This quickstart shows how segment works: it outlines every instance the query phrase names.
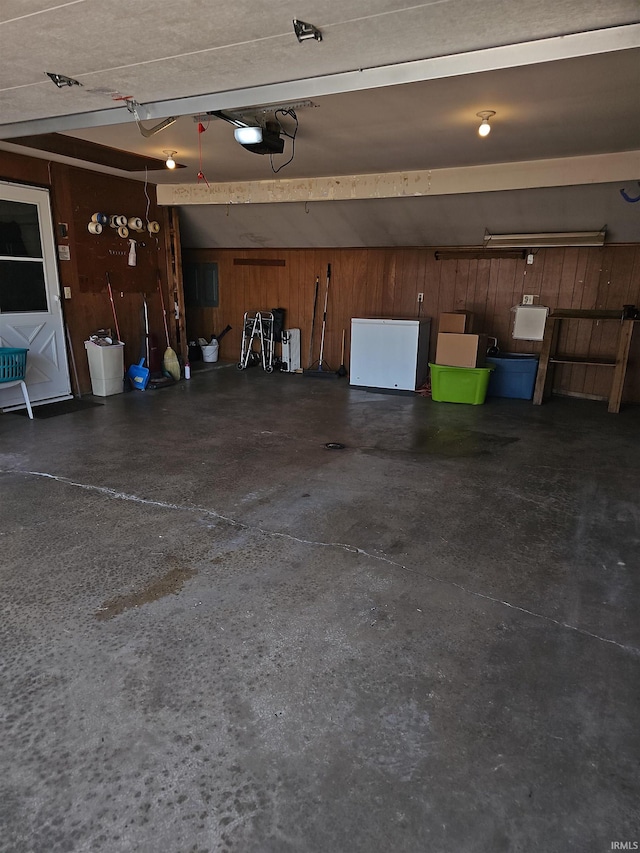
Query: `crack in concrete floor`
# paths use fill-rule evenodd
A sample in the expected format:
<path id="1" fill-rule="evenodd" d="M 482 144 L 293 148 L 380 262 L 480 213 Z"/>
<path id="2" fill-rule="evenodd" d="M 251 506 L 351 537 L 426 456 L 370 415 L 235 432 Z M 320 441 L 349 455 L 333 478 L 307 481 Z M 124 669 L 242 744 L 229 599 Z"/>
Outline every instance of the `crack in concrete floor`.
<path id="1" fill-rule="evenodd" d="M 282 538 L 297 543 L 317 547 L 334 548 L 361 555 L 422 577 L 433 582 L 456 589 L 467 595 L 494 603 L 595 640 L 611 645 L 640 658 L 640 649 L 619 642 L 612 638 L 599 635 L 579 627 L 488 594 L 471 589 L 459 583 L 424 572 L 398 562 L 385 555 L 372 553 L 348 543 L 315 541 L 297 537 L 291 534 L 271 530 L 248 524 L 213 510 L 198 506 L 179 504 L 145 498 L 116 490 L 108 487 L 74 481 L 66 477 L 45 472 L 13 470 L 3 470 L 2 473 L 18 474 L 49 479 L 71 486 L 96 492 L 112 498 L 168 509 L 208 515 L 231 525 L 248 531 L 258 532 L 265 536 Z"/>

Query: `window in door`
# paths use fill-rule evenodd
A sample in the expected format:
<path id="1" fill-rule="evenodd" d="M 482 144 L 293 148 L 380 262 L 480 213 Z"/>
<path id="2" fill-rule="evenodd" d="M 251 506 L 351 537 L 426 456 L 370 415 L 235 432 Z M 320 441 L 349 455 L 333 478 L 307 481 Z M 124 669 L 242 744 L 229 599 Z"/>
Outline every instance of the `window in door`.
<path id="1" fill-rule="evenodd" d="M 11 313 L 48 311 L 47 294 L 44 271 L 44 264 L 37 205 L 4 199 L 0 199 L 0 313 Z"/>

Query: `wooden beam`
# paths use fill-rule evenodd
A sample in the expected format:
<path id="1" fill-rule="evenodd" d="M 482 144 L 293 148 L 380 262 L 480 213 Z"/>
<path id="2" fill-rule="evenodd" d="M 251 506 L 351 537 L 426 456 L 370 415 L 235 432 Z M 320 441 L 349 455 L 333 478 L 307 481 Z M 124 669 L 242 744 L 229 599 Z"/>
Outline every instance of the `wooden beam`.
<path id="1" fill-rule="evenodd" d="M 253 204 L 283 202 L 308 202 L 434 196 L 535 188 L 618 182 L 628 180 L 628 175 L 640 172 L 640 151 L 628 151 L 606 154 L 426 170 L 307 178 L 278 178 L 259 181 L 212 183 L 162 184 L 157 187 L 158 203 L 164 205 L 212 205 Z"/>
<path id="2" fill-rule="evenodd" d="M 146 168 L 150 171 L 166 170 L 166 161 L 146 155 L 142 155 L 59 133 L 50 133 L 25 137 L 12 138 L 10 143 L 30 148 L 45 151 L 83 161 L 132 172 L 141 172 Z M 176 163 L 176 168 L 186 168 L 183 164 Z"/>

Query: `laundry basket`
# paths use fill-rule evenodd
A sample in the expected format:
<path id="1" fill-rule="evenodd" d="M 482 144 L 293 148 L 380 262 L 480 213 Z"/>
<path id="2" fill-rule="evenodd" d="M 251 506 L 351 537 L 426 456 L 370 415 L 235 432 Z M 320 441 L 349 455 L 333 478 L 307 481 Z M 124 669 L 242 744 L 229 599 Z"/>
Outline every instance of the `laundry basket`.
<path id="1" fill-rule="evenodd" d="M 20 385 L 29 417 L 33 419 L 33 415 L 26 385 L 24 381 L 26 369 L 27 348 L 21 348 L 0 347 L 0 390 L 11 386 Z"/>
<path id="2" fill-rule="evenodd" d="M 0 383 L 14 382 L 25 379 L 27 349 L 17 348 L 0 347 Z"/>

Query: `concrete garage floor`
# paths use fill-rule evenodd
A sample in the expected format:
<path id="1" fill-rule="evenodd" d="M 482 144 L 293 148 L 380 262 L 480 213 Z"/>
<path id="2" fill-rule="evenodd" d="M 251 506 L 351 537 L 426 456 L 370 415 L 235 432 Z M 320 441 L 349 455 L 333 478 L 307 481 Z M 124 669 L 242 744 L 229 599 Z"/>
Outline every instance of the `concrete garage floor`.
<path id="1" fill-rule="evenodd" d="M 0 850 L 15 853 L 198 853 L 224 851 L 243 853 L 511 853 L 515 851 L 601 853 L 640 840 L 638 824 L 640 737 L 640 573 L 640 412 L 636 406 L 610 416 L 602 403 L 556 399 L 540 408 L 523 401 L 497 400 L 476 408 L 350 389 L 346 380 L 321 380 L 220 367 L 168 389 L 108 397 L 96 408 L 35 422 L 11 413 L 0 416 L 2 592 L 1 648 Z M 326 450 L 331 441 L 347 444 L 345 450 Z"/>

